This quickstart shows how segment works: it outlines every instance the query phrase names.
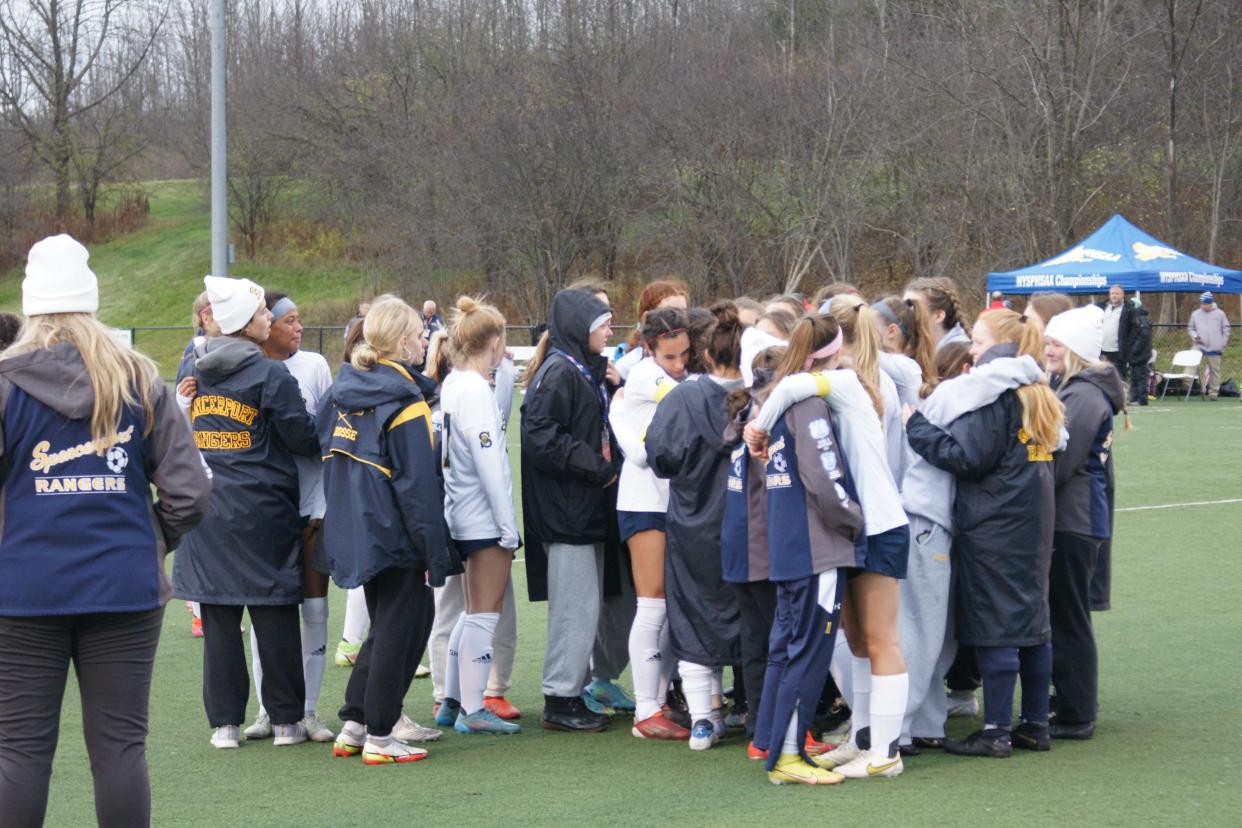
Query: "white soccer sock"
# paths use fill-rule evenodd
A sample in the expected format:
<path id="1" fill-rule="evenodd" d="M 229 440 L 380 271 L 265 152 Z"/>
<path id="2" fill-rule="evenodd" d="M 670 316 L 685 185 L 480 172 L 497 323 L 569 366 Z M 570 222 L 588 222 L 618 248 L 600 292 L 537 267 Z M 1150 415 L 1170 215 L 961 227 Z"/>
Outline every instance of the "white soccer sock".
<path id="1" fill-rule="evenodd" d="M 714 669 L 712 673 L 711 696 L 712 694 L 712 706 L 714 710 L 722 708 L 724 703 L 723 686 L 723 669 Z"/>
<path id="2" fill-rule="evenodd" d="M 466 714 L 473 713 L 484 707 L 484 695 L 493 663 L 493 641 L 500 618 L 500 613 L 463 613 L 457 662 L 461 695 L 459 699 Z"/>
<path id="3" fill-rule="evenodd" d="M 267 713 L 262 702 L 262 688 L 263 672 L 258 648 L 257 635 L 252 621 L 250 631 L 252 673 L 256 691 L 256 695 L 259 701 L 259 716 Z"/>
<path id="4" fill-rule="evenodd" d="M 799 721 L 799 717 L 796 705 L 791 717 L 785 733 L 781 750 L 781 755 L 800 755 L 801 751 L 801 736 L 798 725 Z"/>
<path id="5" fill-rule="evenodd" d="M 461 639 L 465 628 L 466 613 L 462 612 L 459 616 L 454 626 L 449 638 L 445 670 L 445 683 L 444 687 L 445 699 L 451 699 L 460 702 L 461 698 L 460 671 L 459 658 Z"/>
<path id="6" fill-rule="evenodd" d="M 860 731 L 870 726 L 871 722 L 871 667 L 869 658 L 852 657 L 852 669 L 853 695 L 850 701 L 852 720 L 850 741 L 857 745 L 857 736 Z"/>
<path id="7" fill-rule="evenodd" d="M 361 644 L 366 638 L 370 622 L 364 591 L 362 586 L 348 590 L 347 603 L 342 637 L 345 642 L 352 644 Z"/>
<path id="8" fill-rule="evenodd" d="M 193 616 L 201 621 L 201 608 L 199 602 L 191 602 L 191 609 Z"/>
<path id="9" fill-rule="evenodd" d="M 712 706 L 711 702 L 712 668 L 684 661 L 678 662 L 682 681 L 682 690 L 685 696 L 692 724 L 702 720 L 711 721 Z"/>
<path id="10" fill-rule="evenodd" d="M 666 625 L 666 599 L 639 597 L 629 636 L 628 649 L 633 681 L 636 707 L 635 721 L 640 722 L 659 712 L 663 703 L 663 692 L 667 687 L 667 681 L 663 676 L 664 663 L 661 642 Z"/>
<path id="11" fill-rule="evenodd" d="M 909 688 L 908 672 L 894 675 L 872 675 L 870 679 L 871 683 L 870 706 L 871 730 L 871 754 L 873 758 L 888 760 L 890 749 L 900 737 L 901 725 L 905 712 Z"/>
<path id="12" fill-rule="evenodd" d="M 305 684 L 305 713 L 316 712 L 325 670 L 325 657 L 327 641 L 328 597 L 319 598 L 305 598 L 302 605 L 302 655 Z"/>

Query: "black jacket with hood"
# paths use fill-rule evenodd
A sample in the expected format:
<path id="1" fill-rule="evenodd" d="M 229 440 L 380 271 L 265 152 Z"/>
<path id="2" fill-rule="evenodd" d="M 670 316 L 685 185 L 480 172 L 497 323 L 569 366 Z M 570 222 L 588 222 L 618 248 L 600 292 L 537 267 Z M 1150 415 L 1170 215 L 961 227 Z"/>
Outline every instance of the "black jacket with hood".
<path id="1" fill-rule="evenodd" d="M 434 444 L 432 416 L 424 394 L 435 386 L 408 366 L 386 359 L 367 371 L 344 365 L 319 411 L 318 428 L 324 453 L 324 481 L 327 503 L 322 540 L 333 580 L 343 588 L 361 587 L 387 568 L 426 570 L 431 586 L 443 586 L 449 563 L 448 538 Z"/>
<path id="2" fill-rule="evenodd" d="M 96 397 L 77 346 L 60 344 L 0 359 L 0 573 L 0 616 L 31 616 L 152 610 L 172 597 L 163 558 L 207 511 L 211 487 L 187 425 L 165 383 L 159 382 L 149 390 L 153 417 L 149 424 L 141 405 L 122 410 L 117 443 L 100 453 L 94 449 L 90 420 Z M 159 498 L 152 500 L 152 485 Z"/>
<path id="3" fill-rule="evenodd" d="M 1100 539 L 1111 537 L 1111 506 L 1114 483 L 1112 457 L 1113 417 L 1123 409 L 1124 393 L 1121 378 L 1110 363 L 1101 367 L 1083 370 L 1065 382 L 1055 384 L 1058 396 L 1065 405 L 1065 423 L 1069 436 L 1066 447 L 1056 454 L 1056 513 L 1055 530 Z"/>
<path id="4" fill-rule="evenodd" d="M 954 507 L 955 538 L 953 568 L 956 635 L 959 644 L 980 646 L 1017 647 L 1041 644 L 1050 640 L 1048 593 L 1055 503 L 1053 449 L 1034 443 L 1022 429 L 1022 407 L 1015 391 L 1007 391 L 995 401 L 954 421 L 946 432 L 915 412 L 907 422 L 907 437 L 911 448 L 932 465 L 956 475 L 957 489 Z M 999 345 L 985 353 L 982 360 L 1015 354 L 1012 346 Z"/>
<path id="5" fill-rule="evenodd" d="M 570 289 L 559 292 L 552 302 L 549 318 L 550 351 L 528 388 L 522 407 L 521 436 L 521 467 L 524 532 L 528 564 L 528 587 L 532 600 L 546 599 L 546 559 L 542 545 L 547 543 L 586 544 L 607 543 L 615 539 L 615 486 L 610 485 L 619 473 L 622 459 L 607 419 L 605 380 L 607 358 L 589 351 L 589 328 L 593 321 L 610 309 L 591 293 Z M 566 353 L 589 371 L 589 380 L 576 365 L 556 351 Z M 603 439 L 609 442 L 611 457 L 604 457 Z"/>
<path id="6" fill-rule="evenodd" d="M 174 558 L 173 581 L 178 597 L 209 604 L 273 606 L 301 603 L 303 570 L 300 547 L 301 527 L 298 477 L 293 455 L 315 456 L 320 448 L 296 380 L 281 363 L 267 358 L 255 342 L 235 336 L 209 338 L 197 352 L 190 373 L 199 383 L 190 414 L 196 441 L 214 475 L 210 510 L 202 522 L 188 535 Z"/>

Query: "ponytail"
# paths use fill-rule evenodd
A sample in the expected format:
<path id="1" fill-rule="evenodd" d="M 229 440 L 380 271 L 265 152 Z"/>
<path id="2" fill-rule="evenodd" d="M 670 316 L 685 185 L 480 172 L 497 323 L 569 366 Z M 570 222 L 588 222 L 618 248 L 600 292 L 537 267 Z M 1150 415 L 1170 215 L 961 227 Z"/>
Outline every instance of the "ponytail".
<path id="1" fill-rule="evenodd" d="M 522 386 L 529 388 L 546 358 L 551 347 L 550 342 L 550 331 L 544 330 L 536 346 L 535 351 L 525 368 L 521 380 Z"/>
<path id="2" fill-rule="evenodd" d="M 945 277 L 918 278 L 908 283 L 906 291 L 919 293 L 926 302 L 929 310 L 940 311 L 945 314 L 943 326 L 946 331 L 951 330 L 955 325 L 960 325 L 968 336 L 972 332 L 962 306 L 956 284 L 952 279 Z"/>
<path id="3" fill-rule="evenodd" d="M 923 383 L 920 389 L 920 398 L 927 398 L 938 383 L 940 377 L 936 362 L 936 344 L 932 336 L 928 311 L 922 302 L 893 295 L 881 299 L 881 315 L 887 317 L 883 312 L 885 308 L 901 329 L 904 343 L 903 353 L 914 360 L 919 365 L 923 378 Z"/>
<path id="4" fill-rule="evenodd" d="M 884 415 L 883 401 L 879 392 L 881 371 L 879 363 L 880 343 L 876 312 L 853 295 L 839 295 L 830 302 L 829 311 L 839 324 L 850 351 L 854 370 L 871 398 L 878 415 L 883 419 Z"/>
<path id="5" fill-rule="evenodd" d="M 712 305 L 710 309 L 714 319 L 695 344 L 696 349 L 710 355 L 714 368 L 735 371 L 740 369 L 741 337 L 743 328 L 739 315 L 738 308 L 733 302 L 721 301 Z"/>
<path id="6" fill-rule="evenodd" d="M 505 335 L 505 319 L 498 309 L 492 305 L 485 303 L 483 299 L 462 294 L 450 312 L 448 334 L 451 355 L 455 360 L 460 361 L 486 351 L 491 345 L 493 338 L 499 336 L 502 340 Z"/>
<path id="7" fill-rule="evenodd" d="M 801 318 L 794 327 L 782 359 L 777 366 L 772 381 L 777 382 L 784 378 L 807 370 L 807 363 L 815 352 L 832 343 L 836 338 L 840 329 L 838 322 L 832 315 L 816 315 Z"/>

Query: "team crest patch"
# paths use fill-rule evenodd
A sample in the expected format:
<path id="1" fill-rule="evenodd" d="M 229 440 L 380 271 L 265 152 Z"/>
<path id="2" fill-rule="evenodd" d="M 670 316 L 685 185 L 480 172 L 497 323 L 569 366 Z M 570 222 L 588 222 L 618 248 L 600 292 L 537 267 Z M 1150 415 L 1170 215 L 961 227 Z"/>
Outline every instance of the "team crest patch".
<path id="1" fill-rule="evenodd" d="M 837 470 L 838 466 L 838 461 L 835 452 L 830 449 L 820 453 L 821 463 L 825 471 L 831 474 Z"/>
<path id="2" fill-rule="evenodd" d="M 812 438 L 818 440 L 827 438 L 830 432 L 830 427 L 825 419 L 821 418 L 812 421 L 809 425 L 809 432 Z"/>
<path id="3" fill-rule="evenodd" d="M 492 446 L 493 442 L 489 432 L 484 431 L 479 434 L 479 441 L 482 448 L 488 448 Z"/>
<path id="4" fill-rule="evenodd" d="M 772 454 L 771 461 L 774 468 L 778 473 L 785 473 L 788 469 L 788 464 L 783 454 L 779 452 Z"/>

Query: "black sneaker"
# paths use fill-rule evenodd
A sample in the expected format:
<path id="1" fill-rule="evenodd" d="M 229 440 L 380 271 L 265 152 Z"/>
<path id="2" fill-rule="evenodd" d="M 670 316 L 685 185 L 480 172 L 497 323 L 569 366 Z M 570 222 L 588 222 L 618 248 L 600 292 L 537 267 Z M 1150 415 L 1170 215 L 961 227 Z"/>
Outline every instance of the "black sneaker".
<path id="1" fill-rule="evenodd" d="M 1009 731 L 1002 729 L 977 730 L 968 736 L 965 740 L 959 741 L 947 738 L 943 740 L 943 748 L 947 754 L 964 756 L 976 756 L 1000 758 L 1006 758 L 1012 755 L 1012 745 Z"/>
<path id="2" fill-rule="evenodd" d="M 1013 747 L 1033 751 L 1049 751 L 1051 747 L 1051 739 L 1048 725 L 1029 722 L 1023 722 L 1011 734 L 1011 742 Z"/>
<path id="3" fill-rule="evenodd" d="M 920 756 L 922 752 L 919 747 L 918 747 L 913 744 L 907 745 L 899 745 L 898 750 L 902 758 Z"/>
<path id="4" fill-rule="evenodd" d="M 1053 720 L 1049 727 L 1050 737 L 1054 739 L 1079 740 L 1087 740 L 1092 738 L 1094 731 L 1094 722 L 1077 723 L 1071 722 L 1062 722 L 1058 720 Z"/>
<path id="5" fill-rule="evenodd" d="M 688 730 L 693 726 L 685 697 L 680 688 L 679 682 L 672 682 L 669 687 L 666 696 L 666 706 L 664 710 L 665 718 Z"/>
<path id="6" fill-rule="evenodd" d="M 917 748 L 923 750 L 942 750 L 944 746 L 944 738 L 928 737 L 912 737 L 912 745 Z"/>
<path id="7" fill-rule="evenodd" d="M 610 721 L 608 716 L 594 713 L 588 709 L 579 697 L 565 697 L 545 696 L 545 706 L 541 723 L 543 729 L 568 732 L 600 732 L 606 729 Z"/>

